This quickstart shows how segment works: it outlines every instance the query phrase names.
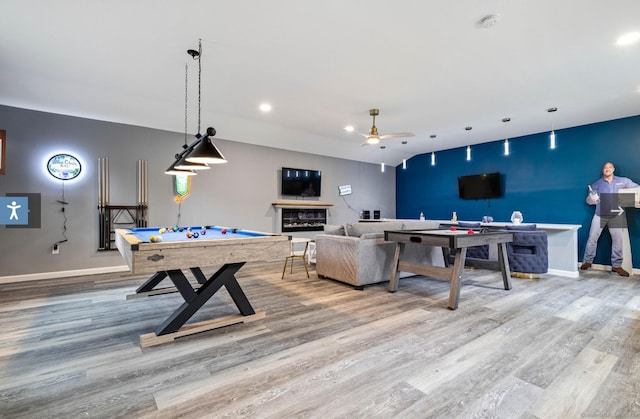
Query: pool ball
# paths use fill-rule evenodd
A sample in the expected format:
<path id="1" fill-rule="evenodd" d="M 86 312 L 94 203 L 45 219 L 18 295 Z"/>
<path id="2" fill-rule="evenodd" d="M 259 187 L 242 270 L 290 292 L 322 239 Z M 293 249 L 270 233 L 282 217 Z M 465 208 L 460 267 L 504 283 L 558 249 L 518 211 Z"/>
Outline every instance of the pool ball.
<path id="1" fill-rule="evenodd" d="M 455 226 L 453 226 L 449 229 L 452 231 L 456 231 L 457 230 Z"/>
<path id="2" fill-rule="evenodd" d="M 223 235 L 227 233 L 227 229 L 225 228 L 224 227 L 221 231 L 221 235 L 222 233 Z"/>
<path id="3" fill-rule="evenodd" d="M 157 242 L 162 242 L 163 239 L 162 236 L 158 235 L 152 235 L 150 238 L 150 242 L 154 243 Z"/>
<path id="4" fill-rule="evenodd" d="M 192 233 L 193 237 L 193 238 L 197 238 L 199 237 L 199 233 L 198 232 L 194 232 Z"/>
<path id="5" fill-rule="evenodd" d="M 186 236 L 188 238 L 192 238 L 193 234 L 191 231 L 187 231 Z"/>
<path id="6" fill-rule="evenodd" d="M 234 234 L 237 233 L 237 229 L 235 228 L 233 228 L 232 230 L 232 234 L 233 232 Z"/>
<path id="7" fill-rule="evenodd" d="M 177 232 L 179 231 L 179 227 L 177 226 L 175 226 L 172 228 L 173 232 Z"/>
<path id="8" fill-rule="evenodd" d="M 206 229 L 202 229 L 200 232 L 201 235 L 205 235 L 206 233 Z"/>
<path id="9" fill-rule="evenodd" d="M 469 229 L 468 232 L 468 234 L 474 234 L 474 230 L 473 229 Z"/>
<path id="10" fill-rule="evenodd" d="M 183 232 L 184 230 L 184 228 L 183 227 L 179 227 L 179 232 Z"/>

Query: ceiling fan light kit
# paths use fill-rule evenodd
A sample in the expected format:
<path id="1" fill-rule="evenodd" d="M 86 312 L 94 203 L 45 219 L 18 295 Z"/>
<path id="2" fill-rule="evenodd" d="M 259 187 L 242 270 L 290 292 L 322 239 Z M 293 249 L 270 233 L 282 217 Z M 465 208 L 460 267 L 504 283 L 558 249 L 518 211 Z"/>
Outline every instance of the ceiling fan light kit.
<path id="1" fill-rule="evenodd" d="M 416 134 L 409 132 L 395 133 L 383 134 L 379 134 L 378 130 L 375 124 L 375 119 L 379 114 L 379 109 L 374 108 L 369 110 L 369 114 L 373 119 L 372 126 L 367 134 L 357 133 L 366 139 L 361 145 L 373 145 L 377 144 L 382 140 L 392 138 L 412 137 Z"/>

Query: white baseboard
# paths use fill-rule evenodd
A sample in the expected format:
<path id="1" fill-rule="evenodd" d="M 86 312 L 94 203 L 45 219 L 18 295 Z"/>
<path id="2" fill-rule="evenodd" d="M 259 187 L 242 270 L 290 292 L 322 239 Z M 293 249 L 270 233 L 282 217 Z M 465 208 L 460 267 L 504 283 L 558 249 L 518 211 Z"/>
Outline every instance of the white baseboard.
<path id="1" fill-rule="evenodd" d="M 0 284 L 31 281 L 64 277 L 69 277 L 89 275 L 122 272 L 128 272 L 129 270 L 128 266 L 124 265 L 122 266 L 116 266 L 96 268 L 92 268 L 75 270 L 51 272 L 47 272 L 32 274 L 5 276 L 0 277 Z"/>
<path id="2" fill-rule="evenodd" d="M 574 272 L 566 270 L 548 269 L 547 273 L 556 276 L 568 277 L 573 278 L 577 278 L 579 277 L 579 273 L 578 271 L 574 271 Z"/>

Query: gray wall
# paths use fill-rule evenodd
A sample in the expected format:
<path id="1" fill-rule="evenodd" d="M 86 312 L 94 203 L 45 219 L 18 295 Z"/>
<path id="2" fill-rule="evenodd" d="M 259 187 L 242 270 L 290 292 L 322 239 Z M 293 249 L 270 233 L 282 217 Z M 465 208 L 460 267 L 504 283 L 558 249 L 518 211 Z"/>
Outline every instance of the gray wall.
<path id="1" fill-rule="evenodd" d="M 395 171 L 391 167 L 382 174 L 378 165 L 213 139 L 229 162 L 193 177 L 191 194 L 180 207 L 173 202 L 172 177 L 163 174 L 184 142 L 184 134 L 126 125 L 0 106 L 0 128 L 7 131 L 7 151 L 6 174 L 0 177 L 0 196 L 10 193 L 40 193 L 42 200 L 41 229 L 0 227 L 0 277 L 101 268 L 120 268 L 125 264 L 117 251 L 98 251 L 97 172 L 97 158 L 109 158 L 110 205 L 136 205 L 136 162 L 141 159 L 149 162 L 149 226 L 166 226 L 176 224 L 180 212 L 180 225 L 214 224 L 271 232 L 279 225 L 274 218 L 278 213 L 271 203 L 291 199 L 280 195 L 279 177 L 282 166 L 323 170 L 321 201 L 333 204 L 328 213 L 328 223 L 339 224 L 357 220 L 361 209 L 381 209 L 382 217 L 395 218 Z M 46 173 L 45 164 L 51 156 L 61 151 L 76 155 L 83 165 L 81 177 L 64 183 Z M 339 196 L 337 186 L 351 183 L 354 193 L 343 198 Z M 63 239 L 66 215 L 66 243 L 61 245 L 59 255 L 51 255 L 52 244 Z M 65 213 L 58 202 L 64 193 Z"/>

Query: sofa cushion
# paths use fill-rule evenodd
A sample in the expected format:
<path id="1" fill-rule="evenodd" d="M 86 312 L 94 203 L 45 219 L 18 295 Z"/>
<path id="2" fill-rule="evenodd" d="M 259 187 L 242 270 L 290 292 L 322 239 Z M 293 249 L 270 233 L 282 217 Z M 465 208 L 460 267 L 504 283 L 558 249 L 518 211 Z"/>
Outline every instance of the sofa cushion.
<path id="1" fill-rule="evenodd" d="M 366 233 L 359 237 L 362 239 L 379 239 L 384 238 L 384 233 Z"/>
<path id="2" fill-rule="evenodd" d="M 337 225 L 325 224 L 324 227 L 324 232 L 325 234 L 336 235 L 344 236 L 345 234 L 345 229 L 343 225 Z"/>
<path id="3" fill-rule="evenodd" d="M 508 224 L 505 226 L 507 230 L 522 231 L 534 231 L 538 228 L 536 224 Z"/>
<path id="4" fill-rule="evenodd" d="M 364 234 L 371 233 L 384 233 L 385 230 L 402 230 L 402 222 L 357 222 L 355 223 L 348 223 L 346 226 L 346 232 L 348 236 L 356 237 L 360 237 Z"/>

